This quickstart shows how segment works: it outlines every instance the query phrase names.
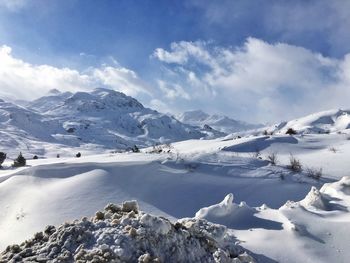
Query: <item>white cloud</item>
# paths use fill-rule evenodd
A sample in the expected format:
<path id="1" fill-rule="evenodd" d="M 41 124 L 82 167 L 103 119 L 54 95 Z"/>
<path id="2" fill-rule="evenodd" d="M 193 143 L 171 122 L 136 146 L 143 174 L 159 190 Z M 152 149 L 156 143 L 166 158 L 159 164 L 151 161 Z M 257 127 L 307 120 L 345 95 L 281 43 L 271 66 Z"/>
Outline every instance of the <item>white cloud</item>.
<path id="1" fill-rule="evenodd" d="M 161 80 L 158 80 L 158 86 L 161 91 L 162 91 L 166 98 L 171 99 L 182 98 L 188 100 L 192 99 L 191 98 L 189 94 L 178 84 L 169 83 Z"/>
<path id="2" fill-rule="evenodd" d="M 178 43 L 171 43 L 170 52 L 160 48 L 158 48 L 154 51 L 153 56 L 161 61 L 168 63 L 184 64 L 188 62 L 188 61 L 191 56 L 195 56 L 197 58 L 210 64 L 210 56 L 204 48 L 206 45 L 206 43 L 202 41 L 190 42 L 182 41 Z"/>
<path id="3" fill-rule="evenodd" d="M 30 0 L 0 0 L 0 8 L 5 8 L 10 11 L 17 11 L 21 9 L 27 5 L 29 1 Z"/>
<path id="4" fill-rule="evenodd" d="M 0 97 L 27 99 L 32 99 L 41 96 L 51 89 L 56 88 L 63 91 L 89 90 L 101 86 L 112 88 L 130 95 L 134 96 L 140 93 L 148 93 L 144 85 L 135 72 L 120 66 L 115 67 L 104 65 L 99 68 L 90 68 L 84 72 L 80 72 L 76 70 L 68 68 L 59 68 L 48 65 L 36 65 L 28 63 L 20 59 L 13 57 L 11 48 L 7 46 L 0 46 Z"/>
<path id="5" fill-rule="evenodd" d="M 93 68 L 91 77 L 92 81 L 97 83 L 101 83 L 106 86 L 114 88 L 131 96 L 135 96 L 141 93 L 148 93 L 144 86 L 142 82 L 134 71 L 125 68 L 119 67 L 105 66 L 101 68 Z"/>
<path id="6" fill-rule="evenodd" d="M 173 85 L 177 84 L 186 87 L 186 93 L 191 94 L 192 105 L 203 105 L 207 111 L 218 111 L 228 114 L 234 112 L 236 116 L 253 121 L 273 121 L 291 118 L 311 112 L 330 108 L 347 107 L 350 96 L 350 79 L 348 73 L 350 69 L 350 54 L 341 59 L 328 58 L 301 47 L 281 43 L 271 44 L 255 38 L 248 38 L 243 46 L 236 48 L 229 48 L 217 47 L 201 42 L 195 42 L 172 44 L 169 51 L 158 49 L 157 53 L 166 54 L 166 58 L 158 55 L 158 60 L 169 64 L 168 69 L 173 73 L 168 77 Z M 179 57 L 179 54 L 186 54 L 176 65 L 170 57 Z M 177 100 L 179 105 L 186 105 L 179 96 L 171 97 Z"/>

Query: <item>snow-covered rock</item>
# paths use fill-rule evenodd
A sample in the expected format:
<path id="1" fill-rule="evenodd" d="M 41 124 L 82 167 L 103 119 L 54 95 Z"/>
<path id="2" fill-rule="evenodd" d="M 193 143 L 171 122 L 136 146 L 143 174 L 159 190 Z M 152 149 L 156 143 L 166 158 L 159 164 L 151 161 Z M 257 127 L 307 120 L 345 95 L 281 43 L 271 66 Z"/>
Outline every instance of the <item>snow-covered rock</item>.
<path id="1" fill-rule="evenodd" d="M 214 262 L 251 263 L 256 261 L 240 246 L 235 245 L 236 241 L 235 237 L 227 231 L 226 227 L 210 223 L 204 220 L 190 219 L 184 219 L 172 224 L 168 219 L 150 215 L 138 210 L 136 201 L 125 203 L 121 206 L 110 204 L 102 211 L 97 212 L 92 219 L 85 218 L 65 223 L 56 228 L 55 226 L 47 226 L 43 232 L 36 233 L 33 238 L 24 242 L 20 245 L 10 245 L 0 255 L 0 262 L 77 262 Z"/>

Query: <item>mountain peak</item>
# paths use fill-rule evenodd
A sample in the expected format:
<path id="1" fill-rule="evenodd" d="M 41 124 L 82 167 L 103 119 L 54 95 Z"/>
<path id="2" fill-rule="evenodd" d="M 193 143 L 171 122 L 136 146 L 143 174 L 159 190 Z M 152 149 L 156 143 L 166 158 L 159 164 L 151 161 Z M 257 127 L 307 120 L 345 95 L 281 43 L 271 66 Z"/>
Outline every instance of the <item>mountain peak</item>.
<path id="1" fill-rule="evenodd" d="M 102 88 L 98 88 L 90 92 L 77 92 L 65 100 L 65 102 L 63 106 L 67 106 L 71 108 L 77 108 L 75 109 L 82 112 L 86 111 L 91 112 L 91 111 L 110 110 L 124 110 L 122 111 L 139 110 L 144 109 L 143 105 L 135 99 L 122 93 L 111 89 Z"/>
<path id="2" fill-rule="evenodd" d="M 223 115 L 214 114 L 210 115 L 201 110 L 193 110 L 185 112 L 179 116 L 179 120 L 183 122 L 194 126 L 205 127 L 209 126 L 214 129 L 221 132 L 226 133 L 233 133 L 239 131 L 254 129 L 262 126 L 260 125 L 250 124 L 245 122 L 233 119 Z"/>
<path id="3" fill-rule="evenodd" d="M 185 112 L 179 116 L 179 119 L 185 122 L 198 121 L 204 120 L 208 118 L 210 115 L 201 110 L 190 110 Z"/>
<path id="4" fill-rule="evenodd" d="M 55 95 L 62 94 L 60 93 L 62 92 L 57 89 L 50 89 L 52 90 L 48 90 L 50 91 L 46 94 L 51 95 Z"/>

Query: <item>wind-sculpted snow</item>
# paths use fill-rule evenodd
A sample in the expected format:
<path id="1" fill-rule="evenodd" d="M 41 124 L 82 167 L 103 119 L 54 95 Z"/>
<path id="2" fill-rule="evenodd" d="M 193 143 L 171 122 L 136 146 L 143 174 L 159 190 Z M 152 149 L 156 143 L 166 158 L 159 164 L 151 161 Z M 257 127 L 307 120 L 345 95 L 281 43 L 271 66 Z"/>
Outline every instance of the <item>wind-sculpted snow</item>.
<path id="1" fill-rule="evenodd" d="M 350 218 L 350 177 L 343 177 L 341 180 L 333 183 L 327 183 L 319 190 L 312 186 L 310 191 L 302 201 L 289 201 L 284 205 L 278 209 L 272 209 L 265 205 L 253 208 L 243 203 L 239 204 L 235 204 L 232 194 L 227 195 L 223 201 L 218 204 L 213 205 L 200 209 L 196 214 L 196 219 L 205 219 L 212 222 L 222 224 L 239 231 L 237 237 L 241 240 L 250 240 L 244 245 L 249 249 L 253 251 L 265 251 L 266 255 L 280 262 L 348 262 L 349 252 L 348 250 Z M 282 250 L 282 246 L 279 242 L 280 238 L 288 245 L 289 243 L 288 252 Z M 268 238 L 269 245 L 263 242 Z M 305 247 L 305 249 L 300 249 L 300 247 Z"/>
<path id="2" fill-rule="evenodd" d="M 246 203 L 242 202 L 238 204 L 233 203 L 234 197 L 232 193 L 226 196 L 224 200 L 220 203 L 209 207 L 200 209 L 196 214 L 195 218 L 201 219 L 205 218 L 209 221 L 218 223 L 223 224 L 229 227 L 236 228 L 240 228 L 242 225 L 247 223 L 247 219 L 252 216 L 255 212 L 253 208 L 249 207 Z"/>
<path id="3" fill-rule="evenodd" d="M 235 244 L 237 240 L 224 226 L 210 223 L 205 220 L 189 219 L 182 219 L 174 223 L 164 218 L 155 216 L 139 211 L 138 204 L 134 201 L 124 202 L 121 206 L 112 204 L 107 205 L 103 211 L 98 211 L 92 219 L 84 218 L 60 225 L 59 227 L 47 226 L 43 232 L 36 233 L 33 238 L 26 241 L 19 245 L 10 245 L 0 256 L 0 263 L 11 262 L 113 262 L 193 262 L 254 263 L 254 259 L 240 246 Z"/>
<path id="4" fill-rule="evenodd" d="M 265 136 L 259 137 L 252 139 L 246 140 L 239 144 L 223 148 L 223 150 L 227 151 L 240 152 L 253 152 L 260 151 L 264 150 L 274 144 L 295 144 L 299 143 L 297 139 L 291 136 L 287 136 L 283 135 L 285 136 Z"/>

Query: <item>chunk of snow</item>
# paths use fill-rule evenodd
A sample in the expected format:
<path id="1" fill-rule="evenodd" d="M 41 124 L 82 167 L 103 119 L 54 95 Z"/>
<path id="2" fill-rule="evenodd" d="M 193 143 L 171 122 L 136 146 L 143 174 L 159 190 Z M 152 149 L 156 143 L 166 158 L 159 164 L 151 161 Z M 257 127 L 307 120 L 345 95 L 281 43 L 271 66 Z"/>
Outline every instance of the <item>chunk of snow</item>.
<path id="1" fill-rule="evenodd" d="M 327 205 L 326 201 L 322 195 L 322 194 L 317 188 L 313 186 L 310 191 L 305 198 L 301 201 L 300 202 L 301 205 L 307 208 L 312 207 L 322 210 L 326 210 L 327 206 Z"/>

